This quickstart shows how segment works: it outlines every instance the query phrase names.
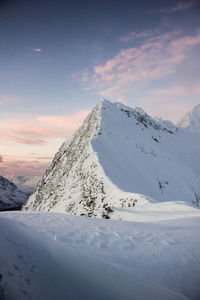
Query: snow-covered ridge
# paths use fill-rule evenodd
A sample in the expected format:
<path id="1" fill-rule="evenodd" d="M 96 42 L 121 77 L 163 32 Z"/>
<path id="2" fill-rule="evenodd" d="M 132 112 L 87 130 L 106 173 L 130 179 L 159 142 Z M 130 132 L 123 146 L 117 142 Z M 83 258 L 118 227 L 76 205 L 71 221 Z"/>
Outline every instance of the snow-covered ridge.
<path id="1" fill-rule="evenodd" d="M 167 121 L 153 119 L 140 108 L 133 109 L 120 103 L 111 103 L 106 100 L 102 100 L 95 107 L 72 137 L 63 144 L 55 156 L 51 165 L 38 185 L 36 191 L 25 204 L 24 209 L 31 210 L 65 212 L 80 215 L 108 218 L 121 218 L 119 209 L 126 209 L 133 210 L 137 206 L 166 201 L 181 201 L 191 205 L 199 206 L 200 190 L 199 184 L 200 172 L 200 153 L 197 141 L 192 137 L 188 141 L 188 135 L 182 129 L 180 133 L 176 126 Z"/>
<path id="2" fill-rule="evenodd" d="M 177 122 L 177 127 L 182 128 L 188 129 L 191 130 L 196 130 L 200 131 L 200 104 L 194 107 L 193 110 L 185 114 L 186 115 Z"/>
<path id="3" fill-rule="evenodd" d="M 27 199 L 28 196 L 17 188 L 17 186 L 5 178 L 1 176 L 0 177 L 0 211 L 5 210 L 16 209 L 20 209 L 21 207 Z"/>
<path id="4" fill-rule="evenodd" d="M 142 108 L 138 107 L 137 107 L 134 109 L 127 106 L 121 103 L 117 102 L 116 102 L 113 104 L 123 112 L 126 113 L 129 118 L 133 117 L 138 121 L 137 125 L 144 125 L 144 127 L 146 127 L 150 126 L 157 130 L 161 130 L 166 131 L 172 134 L 173 132 L 174 134 L 177 130 L 176 126 L 169 126 L 171 127 L 170 129 L 168 128 L 170 123 L 169 122 L 171 121 L 161 121 L 161 119 L 156 120 L 156 119 L 151 118 Z"/>

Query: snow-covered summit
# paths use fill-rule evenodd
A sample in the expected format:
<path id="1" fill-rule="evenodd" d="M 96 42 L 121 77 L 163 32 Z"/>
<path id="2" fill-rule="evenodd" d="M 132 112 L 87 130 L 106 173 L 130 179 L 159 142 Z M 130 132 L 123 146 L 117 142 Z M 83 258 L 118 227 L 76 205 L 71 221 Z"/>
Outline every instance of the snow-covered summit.
<path id="1" fill-rule="evenodd" d="M 153 119 L 141 109 L 134 109 L 119 103 L 112 103 L 103 99 L 94 108 L 74 135 L 63 144 L 55 156 L 51 165 L 38 185 L 35 192 L 25 204 L 24 209 L 44 211 L 46 210 L 106 218 L 120 218 L 125 210 L 131 211 L 140 206 L 165 201 L 179 201 L 198 206 L 200 199 L 200 188 L 199 184 L 200 170 L 200 156 L 199 145 L 193 137 L 188 141 L 188 135 L 184 134 L 184 130 L 177 133 L 178 129 L 169 122 Z"/>
<path id="2" fill-rule="evenodd" d="M 196 132 L 196 130 L 200 131 L 200 103 L 193 108 L 193 110 L 185 114 L 186 115 L 177 122 L 177 127 L 182 128 L 186 128 L 192 131 L 195 130 Z"/>
<path id="3" fill-rule="evenodd" d="M 0 177 L 0 211 L 5 210 L 16 209 L 20 209 L 21 207 L 27 199 L 28 195 L 24 193 L 18 189 L 16 185 L 5 178 L 1 176 Z"/>

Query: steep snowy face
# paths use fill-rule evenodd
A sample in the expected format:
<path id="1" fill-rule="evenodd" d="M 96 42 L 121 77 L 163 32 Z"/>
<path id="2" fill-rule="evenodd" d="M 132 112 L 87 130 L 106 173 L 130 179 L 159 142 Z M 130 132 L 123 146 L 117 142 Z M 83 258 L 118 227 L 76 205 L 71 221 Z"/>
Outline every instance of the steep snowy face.
<path id="1" fill-rule="evenodd" d="M 0 211 L 14 209 L 20 209 L 27 199 L 28 198 L 27 194 L 24 193 L 19 190 L 16 185 L 11 182 L 5 178 L 1 176 L 0 177 Z"/>
<path id="2" fill-rule="evenodd" d="M 198 130 L 200 133 L 200 104 L 194 107 L 193 110 L 185 114 L 186 115 L 177 122 L 177 127 L 181 128 L 185 128 L 191 130 L 191 131 Z"/>
<path id="3" fill-rule="evenodd" d="M 128 192 L 146 195 L 157 201 L 182 201 L 199 204 L 200 190 L 199 184 L 200 176 L 200 156 L 199 141 L 197 137 L 185 135 L 184 131 L 179 132 L 178 129 L 169 122 L 158 122 L 150 117 L 142 109 L 132 109 L 123 105 L 118 103 L 110 104 L 107 103 L 102 111 L 101 123 L 99 131 L 96 139 L 92 140 L 92 145 L 94 150 L 97 154 L 99 161 L 107 177 L 121 190 Z"/>
<path id="4" fill-rule="evenodd" d="M 120 103 L 112 103 L 105 100 L 99 102 L 86 119 L 83 124 L 68 141 L 63 144 L 56 155 L 50 167 L 25 205 L 23 209 L 44 211 L 49 210 L 74 214 L 107 218 L 116 218 L 116 215 L 120 215 L 120 209 L 132 209 L 136 206 L 165 201 L 182 201 L 198 206 L 200 199 L 200 187 L 199 183 L 200 175 L 200 153 L 199 144 L 194 137 L 184 133 L 184 129 L 180 131 L 171 122 L 153 119 L 140 108 L 133 109 Z"/>

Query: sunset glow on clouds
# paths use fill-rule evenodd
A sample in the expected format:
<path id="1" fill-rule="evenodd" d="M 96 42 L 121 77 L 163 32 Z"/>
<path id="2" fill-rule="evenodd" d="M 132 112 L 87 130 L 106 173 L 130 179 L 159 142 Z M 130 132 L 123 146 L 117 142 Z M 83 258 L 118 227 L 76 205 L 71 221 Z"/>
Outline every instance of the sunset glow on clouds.
<path id="1" fill-rule="evenodd" d="M 81 124 L 86 116 L 90 112 L 85 110 L 77 112 L 69 116 L 53 116 L 43 115 L 39 116 L 29 115 L 14 115 L 9 119 L 0 122 L 0 141 L 1 139 L 0 147 L 1 151 L 0 170 L 2 174 L 12 174 L 19 173 L 25 175 L 41 175 L 48 166 L 54 155 L 61 145 Z M 30 153 L 31 150 L 34 153 Z"/>
<path id="2" fill-rule="evenodd" d="M 0 175 L 9 174 L 39 175 L 44 173 L 61 144 L 80 126 L 88 113 L 102 97 L 112 101 L 118 101 L 133 107 L 142 107 L 148 114 L 171 120 L 175 122 L 187 112 L 200 102 L 200 3 L 196 0 L 170 0 L 164 1 L 150 0 L 136 1 L 132 0 L 118 1 L 73 1 L 51 0 L 47 1 L 31 0 L 29 1 L 6 1 L 0 12 L 1 24 L 0 31 L 2 42 L 0 53 Z"/>
<path id="3" fill-rule="evenodd" d="M 191 104 L 186 103 L 181 105 L 181 109 L 177 109 L 179 102 L 179 97 L 188 97 L 191 99 L 200 96 L 200 73 L 199 65 L 194 66 L 192 62 L 188 66 L 188 59 L 194 54 L 194 50 L 200 49 L 200 29 L 198 29 L 195 34 L 188 36 L 184 35 L 181 31 L 173 31 L 161 34 L 156 30 L 138 33 L 134 32 L 121 39 L 124 42 L 131 41 L 143 37 L 147 37 L 139 42 L 138 46 L 120 50 L 118 54 L 104 64 L 95 66 L 92 73 L 88 77 L 87 81 L 92 90 L 99 89 L 99 94 L 106 98 L 116 99 L 118 97 L 126 99 L 140 91 L 140 100 L 145 106 L 148 101 L 148 106 L 152 105 L 156 107 L 158 111 L 150 109 L 149 113 L 155 113 L 161 117 L 176 120 L 182 116 L 181 114 L 192 108 Z M 153 82 L 157 80 L 164 80 L 169 77 L 174 78 L 173 83 L 162 89 L 158 88 L 153 88 Z M 163 102 L 170 103 L 172 115 L 166 110 L 162 113 Z M 185 73 L 180 76 L 178 74 L 179 67 L 183 69 L 185 64 Z M 85 72 L 83 75 L 83 82 L 86 82 Z"/>
<path id="4" fill-rule="evenodd" d="M 94 74 L 87 79 L 92 81 L 91 85 L 94 85 L 95 87 L 100 89 L 100 94 L 110 97 L 115 97 L 120 94 L 123 96 L 126 93 L 133 91 L 137 88 L 137 84 L 141 82 L 144 84 L 147 81 L 163 77 L 176 72 L 176 67 L 186 59 L 188 52 L 195 46 L 200 44 L 200 30 L 196 35 L 192 36 L 178 37 L 177 31 L 163 34 L 147 39 L 137 47 L 132 47 L 125 50 L 121 50 L 115 57 L 109 60 L 103 65 L 99 65 L 94 68 Z"/>

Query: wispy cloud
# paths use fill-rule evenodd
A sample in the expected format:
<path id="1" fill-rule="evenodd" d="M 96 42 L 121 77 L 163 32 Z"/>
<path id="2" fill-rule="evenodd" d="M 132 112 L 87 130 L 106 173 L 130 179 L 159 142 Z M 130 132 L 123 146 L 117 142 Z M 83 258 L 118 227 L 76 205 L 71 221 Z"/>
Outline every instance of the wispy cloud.
<path id="1" fill-rule="evenodd" d="M 89 112 L 88 110 L 83 110 L 68 116 L 46 115 L 36 116 L 32 115 L 26 116 L 28 115 L 16 115 L 11 118 L 0 121 L 0 135 L 14 141 L 18 143 L 22 143 L 32 145 L 45 145 L 46 141 L 52 138 L 56 138 L 61 137 L 65 138 L 71 134 L 76 129 L 80 126 L 82 122 Z"/>
<path id="2" fill-rule="evenodd" d="M 19 102 L 19 99 L 11 97 L 4 97 L 0 98 L 0 105 L 6 105 L 7 104 Z"/>
<path id="3" fill-rule="evenodd" d="M 36 175 L 41 176 L 49 166 L 50 164 L 50 160 L 45 162 L 41 161 L 36 161 L 28 159 L 26 160 L 28 161 L 20 161 L 16 159 L 13 155 L 13 157 L 6 157 L 4 163 L 1 165 L 0 170 L 2 175 L 14 174 L 19 175 Z"/>
<path id="4" fill-rule="evenodd" d="M 0 162 L 3 162 L 3 157 L 4 156 L 0 155 Z"/>
<path id="5" fill-rule="evenodd" d="M 160 10 L 161 13 L 171 13 L 182 10 L 188 9 L 193 7 L 199 4 L 200 3 L 196 0 L 189 0 L 187 1 L 182 1 L 178 2 L 176 6 L 170 8 L 166 7 L 164 7 L 161 9 Z"/>
<path id="6" fill-rule="evenodd" d="M 47 141 L 39 139 L 31 139 L 23 138 L 15 136 L 8 136 L 12 139 L 18 143 L 30 145 L 43 145 L 47 143 Z"/>
<path id="7" fill-rule="evenodd" d="M 154 35 L 159 33 L 159 29 L 155 28 L 157 29 L 150 30 L 136 31 L 131 32 L 126 35 L 125 35 L 121 37 L 120 36 L 120 41 L 125 42 L 126 42 L 126 43 L 137 39 L 141 39 L 150 37 L 154 36 Z"/>
<path id="8" fill-rule="evenodd" d="M 0 133 L 1 153 L 0 160 L 3 154 L 4 159 L 1 165 L 1 174 L 8 174 L 39 175 L 43 174 L 45 170 L 50 163 L 51 159 L 61 144 L 63 142 L 79 127 L 89 112 L 88 110 L 83 110 L 67 115 L 57 116 L 59 115 L 20 115 L 14 114 L 9 118 L 0 121 Z M 33 153 L 27 158 L 27 150 Z"/>
<path id="9" fill-rule="evenodd" d="M 41 53 L 42 51 L 42 49 L 40 48 L 33 48 L 32 51 L 37 53 Z"/>
<path id="10" fill-rule="evenodd" d="M 96 89 L 100 95 L 111 98 L 122 97 L 126 99 L 126 95 L 141 89 L 141 87 L 152 82 L 156 79 L 160 79 L 175 74 L 178 66 L 185 61 L 191 50 L 193 50 L 195 46 L 200 45 L 200 32 L 198 31 L 192 36 L 183 36 L 179 31 L 174 31 L 152 36 L 141 41 L 137 46 L 121 50 L 117 55 L 110 59 L 104 64 L 95 66 L 92 74 L 88 75 L 87 88 Z M 150 35 L 149 30 L 146 35 Z M 143 31 L 141 35 L 145 35 Z M 83 81 L 85 84 L 85 77 Z"/>

